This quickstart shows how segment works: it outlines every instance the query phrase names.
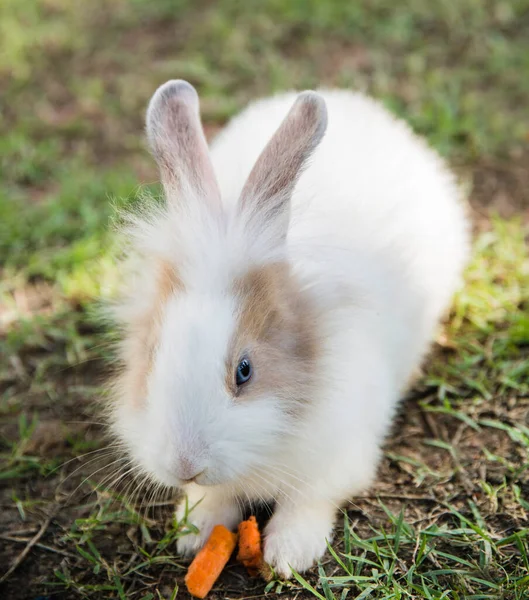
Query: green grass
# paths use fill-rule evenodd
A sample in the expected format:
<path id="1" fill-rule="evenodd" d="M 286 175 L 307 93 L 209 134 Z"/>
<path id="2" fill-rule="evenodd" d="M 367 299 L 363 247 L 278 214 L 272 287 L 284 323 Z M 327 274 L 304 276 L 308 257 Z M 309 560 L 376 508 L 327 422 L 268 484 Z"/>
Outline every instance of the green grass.
<path id="1" fill-rule="evenodd" d="M 529 0 L 412 0 L 398 4 L 389 0 L 245 0 L 128 0 L 77 2 L 66 0 L 4 0 L 0 5 L 0 316 L 0 502 L 2 506 L 0 564 L 8 565 L 24 548 L 48 514 L 53 516 L 41 538 L 6 583 L 13 600 L 52 593 L 61 598 L 169 599 L 182 596 L 184 565 L 175 554 L 175 540 L 186 533 L 186 525 L 173 523 L 171 501 L 149 491 L 141 495 L 129 478 L 120 479 L 120 462 L 98 472 L 115 455 L 105 444 L 95 400 L 102 395 L 108 338 L 97 317 L 97 300 L 112 295 L 116 284 L 112 228 L 114 209 L 134 202 L 142 190 L 156 191 L 157 175 L 143 141 L 144 108 L 155 88 L 168 78 L 185 77 L 199 89 L 206 132 L 212 134 L 251 98 L 283 89 L 336 85 L 369 91 L 411 122 L 460 172 L 480 215 L 472 262 L 450 318 L 386 448 L 379 480 L 370 493 L 353 501 L 327 557 L 317 569 L 289 583 L 250 581 L 238 566 L 230 566 L 220 582 L 220 597 L 268 596 L 335 598 L 525 598 L 529 589 L 527 521 L 529 489 L 529 294 L 527 145 L 529 129 Z"/>
<path id="2" fill-rule="evenodd" d="M 527 229 L 518 221 L 503 221 L 495 219 L 491 230 L 478 237 L 475 243 L 474 259 L 467 271 L 465 287 L 458 297 L 454 315 L 445 332 L 447 346 L 458 350 L 450 357 L 443 356 L 441 361 L 431 367 L 428 382 L 440 388 L 442 400 L 448 390 L 465 401 L 469 394 L 477 392 L 487 402 L 496 395 L 514 393 L 524 396 L 529 393 L 529 365 L 526 348 L 529 343 L 529 315 L 527 301 L 529 297 L 529 258 L 527 248 Z M 464 393 L 465 388 L 472 391 Z"/>

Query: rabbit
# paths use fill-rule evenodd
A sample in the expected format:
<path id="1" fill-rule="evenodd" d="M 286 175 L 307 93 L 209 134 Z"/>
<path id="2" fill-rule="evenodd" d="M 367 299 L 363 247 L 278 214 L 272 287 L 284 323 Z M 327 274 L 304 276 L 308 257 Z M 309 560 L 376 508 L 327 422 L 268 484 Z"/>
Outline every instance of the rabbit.
<path id="1" fill-rule="evenodd" d="M 264 559 L 280 578 L 310 569 L 325 553 L 338 513 L 351 498 L 371 486 L 398 403 L 418 368 L 460 284 L 469 252 L 469 227 L 462 195 L 453 175 L 432 149 L 374 99 L 348 90 L 288 92 L 254 102 L 226 126 L 208 148 L 201 124 L 197 91 L 186 81 L 172 79 L 160 87 L 149 102 L 146 119 L 147 139 L 158 166 L 166 200 L 132 214 L 127 225 L 129 256 L 124 267 L 124 291 L 114 311 L 122 329 L 120 374 L 115 382 L 109 414 L 112 430 L 136 468 L 156 485 L 182 489 L 185 495 L 175 514 L 198 528 L 178 540 L 178 552 L 190 556 L 201 548 L 216 523 L 234 530 L 249 505 L 264 503 L 275 507 L 264 531 Z"/>

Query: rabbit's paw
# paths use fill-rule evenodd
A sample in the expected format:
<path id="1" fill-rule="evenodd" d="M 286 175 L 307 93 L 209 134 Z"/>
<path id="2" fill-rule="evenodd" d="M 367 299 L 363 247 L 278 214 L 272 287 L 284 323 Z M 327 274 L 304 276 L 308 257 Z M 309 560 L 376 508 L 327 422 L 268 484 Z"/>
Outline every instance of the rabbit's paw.
<path id="1" fill-rule="evenodd" d="M 288 579 L 292 576 L 292 570 L 302 572 L 312 567 L 323 555 L 327 548 L 327 541 L 331 540 L 333 525 L 333 513 L 326 507 L 322 510 L 311 507 L 303 508 L 299 507 L 291 510 L 285 511 L 280 508 L 273 517 L 265 530 L 264 553 L 264 560 L 274 571 L 277 576 Z"/>
<path id="2" fill-rule="evenodd" d="M 223 525 L 232 531 L 239 523 L 241 516 L 239 508 L 235 500 L 228 500 L 224 498 L 219 498 L 213 493 L 198 489 L 193 489 L 182 500 L 177 507 L 176 518 L 181 525 L 184 532 L 189 529 L 189 533 L 184 533 L 177 541 L 177 550 L 179 554 L 186 556 L 192 556 L 200 550 L 210 536 L 212 530 L 215 525 Z"/>

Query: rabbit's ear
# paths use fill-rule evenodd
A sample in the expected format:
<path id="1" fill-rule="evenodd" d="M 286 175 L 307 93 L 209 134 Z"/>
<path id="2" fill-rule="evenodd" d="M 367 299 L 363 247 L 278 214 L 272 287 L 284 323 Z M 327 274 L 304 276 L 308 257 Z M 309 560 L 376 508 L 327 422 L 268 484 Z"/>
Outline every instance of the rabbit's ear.
<path id="1" fill-rule="evenodd" d="M 260 155 L 249 176 L 241 193 L 240 202 L 241 211 L 245 216 L 252 233 L 258 233 L 255 229 L 263 228 L 273 235 L 275 241 L 280 242 L 285 239 L 288 230 L 290 207 L 290 199 L 296 184 L 308 159 L 323 137 L 327 126 L 327 112 L 324 99 L 316 92 L 306 91 L 299 94 L 292 108 Z"/>
<path id="2" fill-rule="evenodd" d="M 209 155 L 208 148 L 200 120 L 198 95 L 193 86 L 182 80 L 171 80 L 159 87 L 153 96 L 147 109 L 146 128 L 151 150 L 159 166 L 162 182 L 171 197 L 187 190 L 198 191 L 213 205 L 220 207 L 220 193 Z"/>

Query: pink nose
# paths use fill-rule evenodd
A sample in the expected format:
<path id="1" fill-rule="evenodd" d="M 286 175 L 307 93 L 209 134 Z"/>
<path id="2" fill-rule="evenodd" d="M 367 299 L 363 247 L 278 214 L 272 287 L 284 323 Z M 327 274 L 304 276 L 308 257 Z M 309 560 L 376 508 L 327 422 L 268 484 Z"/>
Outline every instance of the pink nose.
<path id="1" fill-rule="evenodd" d="M 186 458 L 181 458 L 179 462 L 179 477 L 183 482 L 188 483 L 195 481 L 196 479 L 204 470 L 192 461 Z"/>

